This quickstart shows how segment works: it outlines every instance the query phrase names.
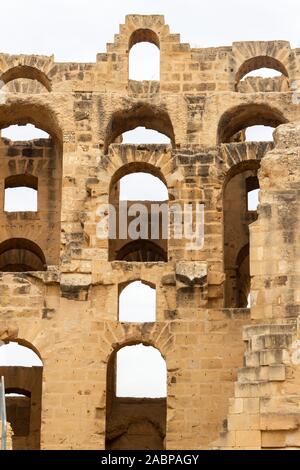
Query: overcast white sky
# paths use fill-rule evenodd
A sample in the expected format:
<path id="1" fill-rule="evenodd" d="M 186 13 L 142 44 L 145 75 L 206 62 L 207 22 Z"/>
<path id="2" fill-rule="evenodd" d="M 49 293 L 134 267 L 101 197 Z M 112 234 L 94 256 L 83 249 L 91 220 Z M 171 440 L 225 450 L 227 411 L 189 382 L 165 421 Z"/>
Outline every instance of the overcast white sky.
<path id="1" fill-rule="evenodd" d="M 118 33 L 119 25 L 124 22 L 125 15 L 130 13 L 145 14 L 164 14 L 166 23 L 169 24 L 171 32 L 180 33 L 182 42 L 188 42 L 193 46 L 209 46 L 230 45 L 233 41 L 286 39 L 290 41 L 293 47 L 300 47 L 299 21 L 300 17 L 300 2 L 296 0 L 275 1 L 271 0 L 147 0 L 25 0 L 10 0 L 1 4 L 0 52 L 54 55 L 57 61 L 95 61 L 96 52 L 105 52 L 107 42 L 111 42 L 115 33 Z"/>
<path id="2" fill-rule="evenodd" d="M 119 32 L 119 24 L 124 23 L 126 14 L 134 13 L 141 14 L 164 14 L 166 23 L 170 26 L 171 33 L 181 33 L 181 42 L 189 42 L 192 47 L 202 47 L 228 45 L 235 41 L 252 40 L 288 40 L 293 47 L 300 47 L 300 0 L 286 0 L 282 2 L 269 0 L 201 0 L 70 0 L 11 0 L 1 4 L 0 52 L 15 54 L 35 54 L 54 55 L 57 61 L 95 62 L 97 52 L 106 52 L 106 42 L 113 42 L 114 34 Z M 145 142 L 140 132 L 133 137 L 124 134 L 124 142 Z M 123 372 L 129 365 L 133 371 L 134 361 L 128 352 L 123 364 Z M 0 358 L 10 361 L 8 356 L 16 358 L 15 346 L 11 346 L 11 353 L 3 351 Z M 140 352 L 138 357 L 142 358 L 138 367 L 147 371 L 150 363 Z M 268 129 L 263 129 L 258 135 L 251 134 L 251 138 L 269 138 Z M 153 391 L 160 384 L 164 371 L 159 374 L 157 368 L 157 380 L 152 380 Z M 148 141 L 156 143 L 156 135 L 150 132 Z M 137 314 L 137 310 L 132 306 L 133 294 L 132 294 L 129 308 Z M 134 388 L 128 379 L 128 386 Z"/>

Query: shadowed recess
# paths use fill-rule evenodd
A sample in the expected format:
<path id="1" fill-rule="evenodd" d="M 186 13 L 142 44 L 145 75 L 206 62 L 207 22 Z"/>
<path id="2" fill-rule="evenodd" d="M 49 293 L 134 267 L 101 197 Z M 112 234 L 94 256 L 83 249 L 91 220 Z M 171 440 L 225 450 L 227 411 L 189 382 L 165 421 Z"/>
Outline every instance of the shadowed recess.
<path id="1" fill-rule="evenodd" d="M 50 80 L 44 72 L 35 67 L 30 66 L 26 65 L 20 65 L 11 68 L 6 71 L 0 76 L 0 80 L 1 80 L 6 84 L 13 80 L 21 78 L 27 79 L 36 80 L 42 84 L 50 93 L 52 88 Z"/>
<path id="2" fill-rule="evenodd" d="M 268 56 L 257 56 L 249 59 L 244 62 L 240 67 L 236 75 L 236 85 L 246 75 L 251 72 L 262 68 L 266 68 L 275 70 L 279 72 L 284 76 L 288 77 L 288 73 L 284 65 L 280 61 L 275 58 Z"/>
<path id="3" fill-rule="evenodd" d="M 38 271 L 43 271 L 47 269 L 45 256 L 39 246 L 30 240 L 23 238 L 12 238 L 5 241 L 0 244 L 0 271 L 5 272 L 15 272 Z"/>
<path id="4" fill-rule="evenodd" d="M 125 132 L 129 131 L 141 126 L 146 128 L 155 130 L 169 137 L 173 147 L 175 144 L 175 139 L 173 127 L 169 116 L 166 110 L 161 107 L 153 106 L 149 104 L 140 102 L 128 109 L 116 111 L 112 116 L 107 127 L 104 146 L 104 152 L 107 153 L 109 145 Z"/>
<path id="5" fill-rule="evenodd" d="M 274 128 L 281 124 L 288 122 L 287 121 L 282 112 L 277 109 L 265 104 L 244 104 L 246 105 L 241 105 L 231 108 L 224 113 L 219 121 L 218 130 L 218 143 L 228 143 L 234 140 L 234 136 L 241 131 L 243 131 L 249 127 L 259 125 L 269 126 Z"/>

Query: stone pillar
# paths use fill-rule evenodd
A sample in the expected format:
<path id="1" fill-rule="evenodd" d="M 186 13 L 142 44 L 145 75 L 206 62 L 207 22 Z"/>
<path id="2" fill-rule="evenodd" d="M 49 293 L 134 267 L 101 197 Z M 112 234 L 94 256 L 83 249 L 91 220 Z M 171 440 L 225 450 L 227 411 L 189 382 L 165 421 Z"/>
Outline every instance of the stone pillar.
<path id="1" fill-rule="evenodd" d="M 250 225 L 250 273 L 252 277 L 251 284 L 251 308 L 252 318 L 267 321 L 286 321 L 295 319 L 300 312 L 300 123 L 292 123 L 279 126 L 274 133 L 275 149 L 266 153 L 261 162 L 261 167 L 258 174 L 260 185 L 260 203 L 258 211 L 258 220 Z"/>

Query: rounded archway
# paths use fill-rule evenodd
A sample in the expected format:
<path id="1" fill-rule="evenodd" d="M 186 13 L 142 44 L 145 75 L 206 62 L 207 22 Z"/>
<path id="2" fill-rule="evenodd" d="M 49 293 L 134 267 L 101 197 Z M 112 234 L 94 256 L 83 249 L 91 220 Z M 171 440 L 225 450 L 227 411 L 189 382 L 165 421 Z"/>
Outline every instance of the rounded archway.
<path id="1" fill-rule="evenodd" d="M 12 440 L 13 450 L 38 450 L 40 446 L 41 418 L 42 384 L 43 363 L 35 347 L 26 341 L 19 340 L 0 345 L 0 376 L 4 376 L 5 392 L 5 401 L 7 413 L 7 420 L 11 425 L 13 433 Z"/>
<path id="2" fill-rule="evenodd" d="M 22 100 L 16 99 L 8 104 L 0 104 L 0 129 L 5 132 L 12 132 L 11 136 L 5 137 L 1 135 L 1 148 L 0 171 L 5 182 L 5 191 L 0 198 L 1 204 L 5 211 L 0 212 L 2 231 L 2 240 L 8 238 L 17 239 L 26 237 L 38 245 L 44 256 L 35 247 L 26 245 L 21 256 L 20 245 L 11 247 L 18 250 L 17 257 L 25 258 L 13 263 L 24 266 L 20 270 L 43 270 L 45 263 L 43 258 L 47 258 L 47 264 L 54 265 L 59 265 L 60 247 L 61 201 L 62 177 L 62 150 L 63 144 L 62 131 L 57 113 L 48 105 L 43 105 L 35 100 L 28 102 L 27 98 Z M 12 216 L 7 212 L 36 212 L 36 214 L 16 214 Z M 10 194 L 12 204 L 7 207 L 6 203 Z M 24 136 L 19 141 L 20 130 L 24 131 Z M 3 267 L 10 263 L 1 263 Z M 29 260 L 35 258 L 34 262 Z M 41 264 L 38 259 L 42 260 Z"/>
<path id="3" fill-rule="evenodd" d="M 116 171 L 111 180 L 109 196 L 110 209 L 109 220 L 110 231 L 109 246 L 109 260 L 139 261 L 143 262 L 152 261 L 167 261 L 168 233 L 168 201 L 169 197 L 166 182 L 159 168 L 145 162 L 133 162 L 123 166 Z"/>
<path id="4" fill-rule="evenodd" d="M 26 65 L 17 65 L 19 66 L 12 67 L 7 70 L 0 75 L 0 80 L 6 84 L 12 81 L 20 78 L 25 79 L 35 80 L 39 82 L 49 93 L 52 88 L 50 80 L 46 74 L 38 68 Z"/>
<path id="5" fill-rule="evenodd" d="M 11 212 L 38 211 L 38 178 L 30 174 L 19 174 L 17 175 L 12 175 L 5 178 L 4 187 L 5 187 L 4 198 L 4 211 Z"/>
<path id="6" fill-rule="evenodd" d="M 47 269 L 46 259 L 42 250 L 38 245 L 30 240 L 23 238 L 12 238 L 2 242 L 0 245 L 0 271 L 5 272 L 15 272 L 38 271 L 43 271 Z"/>
<path id="7" fill-rule="evenodd" d="M 247 298 L 250 291 L 250 271 L 249 248 L 250 240 L 249 225 L 257 219 L 257 202 L 255 206 L 257 194 L 251 196 L 251 192 L 259 190 L 259 184 L 257 173 L 260 166 L 259 160 L 247 160 L 233 166 L 228 172 L 225 179 L 223 190 L 223 244 L 225 281 L 224 294 L 224 304 L 226 308 L 245 308 L 248 304 Z"/>
<path id="8" fill-rule="evenodd" d="M 139 262 L 167 262 L 167 253 L 158 245 L 151 241 L 147 240 L 137 240 L 128 243 L 118 250 L 115 259 L 120 261 Z"/>
<path id="9" fill-rule="evenodd" d="M 117 111 L 112 115 L 107 127 L 106 132 L 104 146 L 104 153 L 107 155 L 109 146 L 112 143 L 125 132 L 129 131 L 141 126 L 147 129 L 151 129 L 167 136 L 173 145 L 175 145 L 175 137 L 173 127 L 168 113 L 164 107 L 157 107 L 144 102 L 138 102 L 131 107 Z"/>
<path id="10" fill-rule="evenodd" d="M 151 345 L 136 342 L 136 343 L 122 345 L 111 354 L 108 364 L 107 371 L 106 436 L 106 449 L 113 450 L 127 449 L 138 450 L 147 449 L 152 450 L 164 448 L 164 441 L 166 430 L 167 369 L 166 363 L 160 352 Z"/>
<path id="11" fill-rule="evenodd" d="M 244 78 L 248 74 L 253 71 L 261 69 L 267 69 L 274 70 L 278 72 L 287 77 L 288 77 L 288 73 L 286 67 L 277 59 L 273 57 L 265 55 L 266 56 L 258 56 L 252 57 L 244 61 L 240 66 L 236 74 L 236 84 Z"/>
<path id="12" fill-rule="evenodd" d="M 240 136 L 237 137 L 238 134 L 245 131 L 248 127 L 260 125 L 273 127 L 274 128 L 281 124 L 286 123 L 287 120 L 281 111 L 266 104 L 260 104 L 254 103 L 252 104 L 245 104 L 236 106 L 226 111 L 222 116 L 219 122 L 218 128 L 217 143 L 229 143 L 236 140 L 240 140 Z"/>
<path id="13" fill-rule="evenodd" d="M 128 65 L 129 79 L 134 80 L 159 80 L 160 76 L 160 47 L 158 35 L 152 30 L 145 28 L 141 28 L 134 31 L 131 35 L 129 41 L 129 52 Z"/>
<path id="14" fill-rule="evenodd" d="M 0 129 L 8 127 L 11 125 L 22 125 L 31 124 L 47 133 L 56 141 L 57 145 L 62 146 L 62 131 L 55 113 L 51 108 L 40 104 L 27 101 L 18 101 L 10 104 L 4 104 L 0 106 Z"/>
<path id="15" fill-rule="evenodd" d="M 136 280 L 125 284 L 121 284 L 119 287 L 119 297 L 118 320 L 121 322 L 133 322 L 138 323 L 155 322 L 156 318 L 156 290 L 154 285 L 142 280 Z"/>

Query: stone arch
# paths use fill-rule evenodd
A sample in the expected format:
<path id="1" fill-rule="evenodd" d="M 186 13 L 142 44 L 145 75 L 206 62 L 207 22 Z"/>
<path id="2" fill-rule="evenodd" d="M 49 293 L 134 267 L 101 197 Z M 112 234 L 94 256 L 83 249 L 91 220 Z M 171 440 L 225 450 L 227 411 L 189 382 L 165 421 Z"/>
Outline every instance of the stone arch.
<path id="1" fill-rule="evenodd" d="M 38 177 L 27 173 L 22 174 L 15 174 L 8 176 L 4 179 L 4 211 L 14 212 L 27 211 L 38 211 Z M 26 198 L 30 197 L 30 203 Z M 23 203 L 25 199 L 26 204 Z"/>
<path id="2" fill-rule="evenodd" d="M 241 104 L 233 107 L 224 112 L 219 121 L 217 133 L 217 144 L 231 142 L 235 135 L 244 130 L 245 128 L 256 125 L 262 125 L 274 127 L 274 128 L 281 124 L 288 122 L 281 111 L 264 103 L 252 103 L 248 104 Z"/>
<path id="3" fill-rule="evenodd" d="M 159 351 L 162 357 L 165 361 L 167 363 L 166 353 L 157 342 L 157 337 L 150 338 L 150 337 L 146 339 L 138 335 L 133 335 L 135 336 L 130 338 L 122 337 L 117 343 L 113 344 L 108 352 L 107 359 L 107 364 L 110 362 L 114 354 L 116 354 L 118 351 L 127 346 L 132 346 L 141 344 L 145 346 L 149 346 Z"/>
<path id="4" fill-rule="evenodd" d="M 57 116 L 55 112 L 48 106 L 41 104 L 36 101 L 19 100 L 6 104 L 0 105 L 0 129 L 14 124 L 22 125 L 31 124 L 48 133 L 55 141 L 61 149 L 63 138 L 62 129 Z"/>
<path id="5" fill-rule="evenodd" d="M 167 254 L 165 250 L 158 245 L 151 241 L 147 240 L 137 240 L 128 243 L 118 250 L 115 259 L 121 261 L 146 262 L 167 262 L 168 260 Z"/>
<path id="6" fill-rule="evenodd" d="M 35 80 L 39 82 L 48 92 L 51 92 L 52 88 L 51 80 L 48 77 L 45 72 L 36 67 L 31 66 L 23 64 L 25 65 L 20 65 L 9 68 L 1 74 L 0 79 L 6 84 L 14 80 L 19 79 L 26 79 Z"/>
<path id="7" fill-rule="evenodd" d="M 235 80 L 236 84 L 246 75 L 250 72 L 262 68 L 266 68 L 273 69 L 281 73 L 288 78 L 288 72 L 286 68 L 283 63 L 279 60 L 277 58 L 265 55 L 259 55 L 261 56 L 256 56 L 245 60 L 240 66 L 236 73 Z"/>
<path id="8" fill-rule="evenodd" d="M 48 133 L 50 138 L 35 139 L 17 143 L 13 140 L 2 138 L 1 143 L 1 154 L 10 157 L 0 159 L 0 170 L 4 178 L 12 178 L 8 181 L 14 181 L 17 174 L 24 175 L 28 183 L 29 174 L 38 179 L 38 216 L 40 223 L 29 223 L 28 219 L 22 218 L 21 223 L 7 225 L 7 213 L 0 214 L 2 228 L 2 240 L 10 238 L 26 238 L 37 243 L 44 253 L 48 264 L 55 265 L 59 264 L 60 246 L 61 202 L 62 180 L 63 146 L 63 135 L 60 118 L 55 110 L 49 105 L 43 104 L 40 97 L 30 100 L 21 98 L 10 100 L 5 104 L 0 105 L 0 129 L 15 125 L 21 125 L 31 124 Z M 0 195 L 0 203 L 3 208 L 3 191 Z M 8 155 L 14 155 L 13 159 Z"/>
<path id="9" fill-rule="evenodd" d="M 174 190 L 174 186 L 177 181 L 184 178 L 182 170 L 176 167 L 176 163 L 172 155 L 169 147 L 163 146 L 164 150 L 162 154 L 157 155 L 156 146 L 149 145 L 140 147 L 128 145 L 122 151 L 121 156 L 118 148 L 113 146 L 110 147 L 108 156 L 104 155 L 102 163 L 103 171 L 103 180 L 107 182 L 107 191 L 110 192 L 113 184 L 119 179 L 128 174 L 135 172 L 147 172 L 159 178 L 166 186 L 168 190 L 170 200 L 175 199 Z"/>
<path id="10" fill-rule="evenodd" d="M 245 60 L 240 66 L 235 77 L 235 91 L 243 93 L 260 92 L 287 92 L 290 90 L 289 85 L 289 80 L 288 71 L 282 61 L 274 57 L 266 55 L 258 55 Z M 263 76 L 259 73 L 260 68 L 268 69 L 273 72 L 276 71 L 282 75 L 276 76 Z M 253 76 L 247 77 L 247 74 L 257 70 L 258 72 Z M 246 80 L 243 80 L 244 76 Z"/>
<path id="11" fill-rule="evenodd" d="M 232 178 L 237 175 L 246 171 L 253 170 L 258 171 L 260 167 L 260 162 L 261 158 L 252 158 L 254 159 L 249 159 L 240 161 L 235 163 L 231 166 L 228 169 L 225 175 L 223 185 L 223 194 L 227 184 L 230 180 Z M 269 151 L 265 148 L 265 152 Z"/>
<path id="12" fill-rule="evenodd" d="M 225 282 L 224 287 L 224 303 L 226 308 L 243 308 L 247 306 L 247 299 L 250 289 L 250 271 L 249 248 L 250 242 L 249 229 L 249 225 L 256 220 L 257 216 L 256 211 L 248 212 L 248 200 L 249 178 L 257 178 L 258 171 L 260 167 L 260 159 L 242 161 L 231 166 L 224 178 L 222 194 L 223 204 L 223 241 L 224 263 Z"/>
<path id="13" fill-rule="evenodd" d="M 291 76 L 295 63 L 295 57 L 289 42 L 280 40 L 276 41 L 250 41 L 234 42 L 232 45 L 232 56 L 234 68 L 234 73 L 235 75 L 244 63 L 250 65 L 253 59 L 259 58 L 259 64 L 263 63 L 272 68 L 278 66 L 282 69 L 280 71 L 284 69 L 289 73 L 285 76 Z"/>
<path id="14" fill-rule="evenodd" d="M 17 174 L 11 175 L 5 178 L 5 182 L 4 183 L 5 189 L 8 188 L 14 188 L 20 186 L 24 186 L 37 190 L 38 188 L 38 178 L 35 176 L 27 173 L 25 174 Z"/>
<path id="15" fill-rule="evenodd" d="M 154 289 L 156 289 L 156 284 L 154 283 L 144 279 L 137 276 L 132 277 L 132 278 L 125 281 L 120 282 L 118 285 L 118 290 L 119 294 L 129 285 L 137 281 L 139 281 L 148 286 Z"/>
<path id="16" fill-rule="evenodd" d="M 134 173 L 144 172 L 156 177 L 167 187 L 166 180 L 159 167 L 149 163 L 140 161 L 128 163 L 120 167 L 112 176 L 109 191 L 109 202 L 116 210 L 109 216 L 117 219 L 110 219 L 110 223 L 115 224 L 117 233 L 115 239 L 110 236 L 109 243 L 109 260 L 116 260 L 149 262 L 154 261 L 167 261 L 168 257 L 168 239 L 162 235 L 167 232 L 168 227 L 165 226 L 168 222 L 166 215 L 166 208 L 163 209 L 164 214 L 160 213 L 158 221 L 159 238 L 152 241 L 151 236 L 151 224 L 152 220 L 151 203 L 157 203 L 158 205 L 168 201 L 156 201 L 154 196 L 153 201 L 149 200 L 142 201 L 143 206 L 148 212 L 148 234 L 149 238 L 142 238 L 136 239 L 119 237 L 119 217 L 120 201 L 119 197 L 120 191 L 120 181 L 122 177 Z M 128 201 L 128 208 L 139 200 L 135 201 Z"/>
<path id="17" fill-rule="evenodd" d="M 160 43 L 159 38 L 156 32 L 151 29 L 147 28 L 139 28 L 134 31 L 131 34 L 129 41 L 128 47 L 129 51 L 133 46 L 134 45 L 141 42 L 148 42 L 153 44 L 159 48 L 160 48 Z"/>
<path id="18" fill-rule="evenodd" d="M 36 271 L 43 271 L 47 269 L 46 259 L 42 250 L 38 245 L 30 240 L 23 238 L 12 238 L 4 241 L 0 244 L 0 271 L 5 272 L 13 272 Z"/>
<path id="19" fill-rule="evenodd" d="M 168 325 L 160 322 L 154 322 L 156 323 L 147 324 L 144 328 L 140 325 L 133 324 L 126 327 L 119 322 L 112 331 L 110 324 L 106 323 L 102 338 L 102 348 L 106 363 L 107 363 L 113 352 L 126 345 L 141 343 L 152 346 L 160 351 L 167 364 L 172 360 L 172 355 L 176 347 L 174 334 L 169 330 Z"/>
<path id="20" fill-rule="evenodd" d="M 167 182 L 165 176 L 161 170 L 159 166 L 157 166 L 152 163 L 145 161 L 136 161 L 134 162 L 130 162 L 126 163 L 117 169 L 114 173 L 111 178 L 110 187 L 110 192 L 115 184 L 123 177 L 130 174 L 135 173 L 142 173 L 140 172 L 148 173 L 160 179 L 167 188 Z"/>
<path id="21" fill-rule="evenodd" d="M 110 356 L 107 365 L 106 415 L 106 449 L 132 449 L 136 450 L 141 449 L 163 449 L 166 432 L 167 412 L 167 398 L 137 398 L 133 397 L 125 398 L 116 395 L 117 361 L 117 353 L 124 348 L 138 345 L 149 346 L 159 351 L 165 364 L 167 374 L 167 364 L 162 354 L 157 347 L 150 343 L 143 341 L 129 341 L 115 347 Z M 167 382 L 167 375 L 165 378 Z"/>
<path id="22" fill-rule="evenodd" d="M 147 161 L 135 161 L 129 162 L 124 164 L 115 171 L 111 178 L 109 188 L 110 202 L 115 201 L 118 196 L 118 184 L 123 177 L 131 174 L 138 173 L 145 173 L 155 177 L 159 179 L 166 188 L 168 192 L 168 199 L 173 199 L 173 195 L 169 193 L 168 182 L 165 175 L 160 167 L 155 165 L 151 160 L 151 155 L 147 155 L 151 163 Z"/>
<path id="23" fill-rule="evenodd" d="M 158 35 L 151 29 L 145 28 L 139 28 L 133 31 L 129 39 L 128 52 L 128 72 L 129 86 L 131 86 L 131 81 L 155 81 L 159 82 L 160 78 L 160 43 Z"/>
<path id="24" fill-rule="evenodd" d="M 43 365 L 26 366 L 16 365 L 2 365 L 0 368 L 0 376 L 4 375 L 6 394 L 18 394 L 23 396 L 6 396 L 7 416 L 8 422 L 11 424 L 13 432 L 12 442 L 13 450 L 40 450 L 41 430 L 42 392 Z M 41 359 L 41 355 L 35 346 L 26 340 L 19 338 L 15 338 L 11 343 L 16 343 L 31 350 Z"/>
<path id="25" fill-rule="evenodd" d="M 134 280 L 126 281 L 118 284 L 118 321 L 125 322 L 145 323 L 150 322 L 156 322 L 156 286 L 153 282 L 146 281 L 140 278 L 135 278 Z"/>
<path id="26" fill-rule="evenodd" d="M 222 207 L 222 202 L 225 188 L 228 181 L 236 174 L 244 170 L 251 170 L 255 167 L 259 169 L 261 160 L 266 153 L 274 148 L 274 143 L 270 142 L 241 142 L 237 143 L 221 144 L 218 149 L 218 153 L 216 158 L 216 162 L 220 172 L 220 180 L 221 184 L 219 194 L 219 203 Z"/>
<path id="27" fill-rule="evenodd" d="M 169 137 L 173 146 L 175 146 L 175 136 L 173 126 L 167 110 L 163 107 L 156 106 L 143 102 L 139 102 L 128 108 L 119 110 L 113 113 L 110 119 L 106 129 L 104 144 L 104 153 L 107 154 L 109 146 L 113 142 L 126 131 L 132 130 L 137 127 L 142 126 L 146 128 L 155 130 Z"/>
<path id="28" fill-rule="evenodd" d="M 165 24 L 164 15 L 135 15 L 126 15 L 124 24 L 120 25 L 120 29 L 119 34 L 115 35 L 113 45 L 114 51 L 123 52 L 128 52 L 128 48 L 131 47 L 137 42 L 144 41 L 150 42 L 158 46 L 166 39 L 167 40 L 171 36 L 169 26 Z M 176 44 L 180 42 L 179 35 L 172 35 L 172 39 Z M 110 48 L 108 48 L 108 52 L 110 52 Z"/>
<path id="29" fill-rule="evenodd" d="M 19 345 L 27 348 L 33 351 L 39 358 L 43 363 L 43 359 L 39 349 L 38 348 L 32 341 L 32 340 L 27 339 L 26 340 L 24 336 L 17 335 L 17 337 L 13 338 L 8 338 L 8 340 L 6 341 L 15 342 L 19 344 Z"/>

